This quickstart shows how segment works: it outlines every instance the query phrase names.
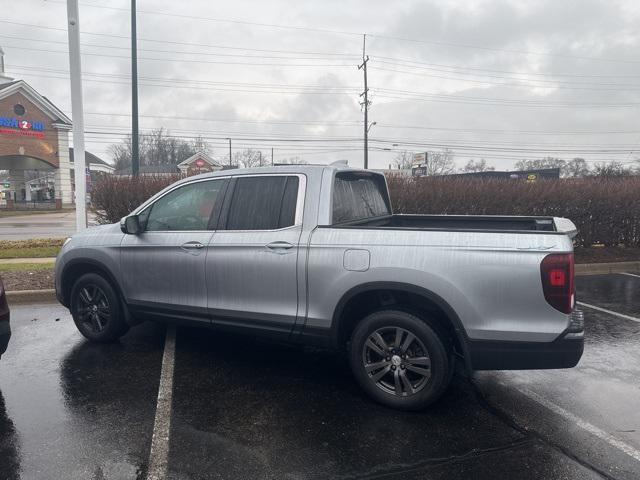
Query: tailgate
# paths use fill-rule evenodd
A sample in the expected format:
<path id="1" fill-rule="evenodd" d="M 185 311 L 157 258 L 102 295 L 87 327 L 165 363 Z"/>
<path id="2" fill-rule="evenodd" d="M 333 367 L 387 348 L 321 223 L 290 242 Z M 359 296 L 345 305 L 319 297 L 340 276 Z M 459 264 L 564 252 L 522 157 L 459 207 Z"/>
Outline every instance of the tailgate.
<path id="1" fill-rule="evenodd" d="M 557 232 L 565 233 L 567 235 L 571 238 L 574 238 L 577 234 L 577 229 L 574 223 L 570 220 L 566 218 L 562 217 L 553 217 L 553 219 Z"/>

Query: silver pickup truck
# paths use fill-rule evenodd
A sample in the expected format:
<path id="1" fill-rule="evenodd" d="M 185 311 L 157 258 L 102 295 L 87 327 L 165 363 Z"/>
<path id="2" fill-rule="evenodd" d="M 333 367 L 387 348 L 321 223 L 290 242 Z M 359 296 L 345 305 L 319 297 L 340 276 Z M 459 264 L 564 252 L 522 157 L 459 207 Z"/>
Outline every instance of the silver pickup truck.
<path id="1" fill-rule="evenodd" d="M 457 362 L 467 370 L 565 368 L 576 366 L 583 352 L 583 317 L 575 307 L 572 236 L 576 234 L 573 223 L 563 218 L 543 217 L 393 215 L 384 175 L 340 165 L 323 166 L 292 166 L 224 171 L 182 179 L 154 196 L 117 224 L 91 228 L 68 239 L 57 259 L 55 281 L 58 300 L 69 309 L 80 332 L 92 341 L 113 341 L 125 333 L 130 326 L 144 319 L 181 322 L 347 350 L 353 374 L 364 390 L 377 401 L 401 409 L 420 409 L 437 399 L 448 386 Z"/>

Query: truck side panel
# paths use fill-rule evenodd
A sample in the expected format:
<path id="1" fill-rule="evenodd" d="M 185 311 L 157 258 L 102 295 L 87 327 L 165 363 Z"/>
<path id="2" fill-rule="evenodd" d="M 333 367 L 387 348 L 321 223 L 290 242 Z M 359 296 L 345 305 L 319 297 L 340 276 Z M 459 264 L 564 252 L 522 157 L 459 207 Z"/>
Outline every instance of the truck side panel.
<path id="1" fill-rule="evenodd" d="M 554 309 L 546 301 L 543 294 L 540 275 L 540 262 L 550 252 L 572 252 L 570 239 L 562 235 L 461 232 L 449 232 L 318 228 L 313 232 L 309 247 L 307 272 L 309 301 L 306 327 L 315 331 L 326 330 L 328 335 L 336 306 L 344 293 L 361 284 L 373 282 L 395 282 L 411 284 L 434 293 L 447 302 L 460 318 L 468 340 L 478 340 L 540 342 L 552 342 L 569 326 L 569 316 Z M 349 251 L 368 251 L 368 267 L 362 268 L 363 254 L 355 256 Z"/>

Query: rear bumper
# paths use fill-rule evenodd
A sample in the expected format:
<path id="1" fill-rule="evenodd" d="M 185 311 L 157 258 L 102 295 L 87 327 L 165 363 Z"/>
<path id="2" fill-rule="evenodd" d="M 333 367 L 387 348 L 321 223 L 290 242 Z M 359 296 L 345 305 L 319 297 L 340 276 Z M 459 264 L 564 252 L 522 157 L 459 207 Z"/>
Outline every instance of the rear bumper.
<path id="1" fill-rule="evenodd" d="M 469 342 L 469 351 L 473 370 L 511 370 L 571 368 L 577 365 L 583 353 L 584 345 L 583 338 L 566 338 L 562 337 L 550 343 L 528 342 L 501 342 L 481 341 Z"/>
<path id="2" fill-rule="evenodd" d="M 511 370 L 572 368 L 577 365 L 583 353 L 584 347 L 584 316 L 580 310 L 576 309 L 571 313 L 569 328 L 553 342 L 523 342 L 501 341 L 469 341 L 468 348 L 472 370 Z"/>

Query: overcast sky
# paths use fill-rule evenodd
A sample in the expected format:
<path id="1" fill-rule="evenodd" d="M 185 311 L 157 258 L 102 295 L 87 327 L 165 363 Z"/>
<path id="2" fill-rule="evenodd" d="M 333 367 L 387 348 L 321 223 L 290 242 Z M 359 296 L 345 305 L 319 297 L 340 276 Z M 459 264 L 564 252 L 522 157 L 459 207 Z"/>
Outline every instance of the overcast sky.
<path id="1" fill-rule="evenodd" d="M 357 66 L 361 61 L 363 33 L 367 32 L 371 120 L 370 166 L 381 169 L 391 163 L 398 150 L 424 151 L 450 147 L 461 167 L 471 158 L 484 158 L 499 169 L 511 168 L 517 159 L 550 156 L 631 162 L 640 148 L 640 2 L 603 0 L 555 1 L 333 1 L 236 1 L 231 2 L 138 0 L 138 32 L 141 129 L 164 126 L 175 136 L 203 135 L 210 143 L 214 157 L 222 159 L 227 154 L 226 137 L 232 137 L 233 148 L 260 148 L 268 157 L 273 146 L 276 160 L 296 156 L 315 164 L 347 158 L 351 165 L 362 166 L 362 115 L 359 103 L 364 79 Z M 80 4 L 84 82 L 88 150 L 110 161 L 108 147 L 130 129 L 129 1 L 82 0 Z M 0 0 L 0 43 L 5 51 L 6 74 L 26 81 L 70 115 L 65 0 Z"/>

